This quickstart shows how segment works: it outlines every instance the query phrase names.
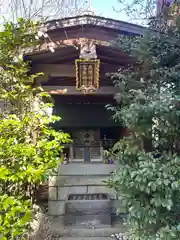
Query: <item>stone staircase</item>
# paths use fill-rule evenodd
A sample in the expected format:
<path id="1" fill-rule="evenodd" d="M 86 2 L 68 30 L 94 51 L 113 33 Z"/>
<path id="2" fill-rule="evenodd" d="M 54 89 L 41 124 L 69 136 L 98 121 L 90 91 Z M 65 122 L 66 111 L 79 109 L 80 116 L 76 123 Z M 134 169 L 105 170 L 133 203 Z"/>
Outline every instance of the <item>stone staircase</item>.
<path id="1" fill-rule="evenodd" d="M 112 234 L 119 233 L 124 231 L 123 221 L 122 218 L 114 219 L 114 217 L 112 222 L 117 222 L 111 226 L 112 225 L 103 225 L 96 228 L 96 224 L 87 226 L 78 226 L 64 227 L 64 221 L 66 213 L 66 207 L 67 197 L 71 194 L 86 194 L 107 193 L 111 199 L 111 203 L 112 207 L 111 212 L 112 216 L 116 215 L 117 208 L 120 208 L 122 214 L 125 213 L 125 208 L 121 207 L 119 202 L 116 198 L 116 193 L 112 189 L 108 189 L 105 185 L 104 182 L 108 177 L 113 170 L 118 167 L 114 164 L 110 165 L 101 163 L 71 163 L 67 165 L 61 165 L 58 171 L 57 175 L 52 176 L 49 181 L 49 191 L 48 212 L 49 218 L 52 223 L 51 230 L 52 236 L 52 240 L 94 240 L 108 240 L 113 239 L 111 236 Z"/>

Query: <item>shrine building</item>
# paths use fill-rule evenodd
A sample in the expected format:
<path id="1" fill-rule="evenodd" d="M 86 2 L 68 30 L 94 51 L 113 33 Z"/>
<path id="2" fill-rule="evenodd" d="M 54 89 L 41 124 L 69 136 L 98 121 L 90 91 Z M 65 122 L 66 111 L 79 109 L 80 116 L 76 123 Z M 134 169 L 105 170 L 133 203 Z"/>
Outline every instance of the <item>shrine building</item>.
<path id="1" fill-rule="evenodd" d="M 60 220 L 62 224 L 66 224 L 67 208 L 66 204 L 71 195 L 76 194 L 84 195 L 93 194 L 107 194 L 108 198 L 111 202 L 111 215 L 115 214 L 117 202 L 116 195 L 112 190 L 105 187 L 103 181 L 107 179 L 110 173 L 116 168 L 116 164 L 112 162 L 105 162 L 103 152 L 113 146 L 114 143 L 126 133 L 120 123 L 116 123 L 112 118 L 112 112 L 106 109 L 106 105 L 115 103 L 115 95 L 117 91 L 107 73 L 117 72 L 120 67 L 126 67 L 132 60 L 127 54 L 123 53 L 120 48 L 113 46 L 112 41 L 116 39 L 118 35 L 133 36 L 138 36 L 143 34 L 144 28 L 137 25 L 121 21 L 88 15 L 49 21 L 46 26 L 49 37 L 40 50 L 33 52 L 28 55 L 28 59 L 32 61 L 32 72 L 43 72 L 44 74 L 39 80 L 45 91 L 49 92 L 52 96 L 54 103 L 54 113 L 62 118 L 54 127 L 58 130 L 62 130 L 69 133 L 72 139 L 72 143 L 65 146 L 64 152 L 66 156 L 67 164 L 61 165 L 56 176 L 52 176 L 49 181 L 49 187 L 48 212 L 50 216 Z M 76 216 L 76 221 L 83 222 L 81 218 Z M 44 45 L 49 44 L 50 51 Z"/>
<path id="2" fill-rule="evenodd" d="M 113 46 L 112 41 L 116 39 L 118 35 L 138 35 L 143 33 L 143 27 L 120 21 L 87 15 L 77 17 L 51 21 L 46 24 L 47 31 L 51 41 L 45 44 L 53 45 L 55 50 L 53 53 L 42 46 L 40 51 L 30 54 L 28 59 L 32 61 L 32 68 L 33 72 L 43 72 L 44 76 L 41 77 L 40 82 L 44 89 L 50 93 L 54 101 L 54 113 L 63 119 L 57 123 L 55 127 L 69 133 L 73 141 L 72 145 L 66 150 L 68 159 L 73 162 L 102 162 L 102 154 L 103 142 L 115 142 L 123 133 L 120 123 L 115 123 L 112 119 L 112 112 L 106 110 L 105 106 L 115 102 L 114 96 L 116 92 L 113 82 L 107 75 L 107 73 L 117 72 L 120 67 L 126 67 L 131 61 L 130 57 L 123 53 L 120 49 Z"/>

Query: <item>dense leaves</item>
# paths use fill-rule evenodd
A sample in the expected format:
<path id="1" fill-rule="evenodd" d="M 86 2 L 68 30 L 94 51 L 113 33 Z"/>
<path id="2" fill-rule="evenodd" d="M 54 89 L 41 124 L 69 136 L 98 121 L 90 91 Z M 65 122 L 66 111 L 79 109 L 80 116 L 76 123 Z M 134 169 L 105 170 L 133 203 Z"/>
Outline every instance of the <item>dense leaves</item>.
<path id="1" fill-rule="evenodd" d="M 57 132 L 49 126 L 60 118 L 50 115 L 48 110 L 53 106 L 49 95 L 38 85 L 36 80 L 39 74 L 33 75 L 29 74 L 29 63 L 23 61 L 23 56 L 27 49 L 32 48 L 36 43 L 36 36 L 37 32 L 36 25 L 32 22 L 19 19 L 17 24 L 5 23 L 3 32 L 0 32 L 0 98 L 5 104 L 0 115 L 0 208 L 0 238 L 4 240 L 25 239 L 25 233 L 29 227 L 29 223 L 32 217 L 32 206 L 36 201 L 36 197 L 35 193 L 38 186 L 44 182 L 49 174 L 55 169 L 60 160 L 60 153 L 63 147 L 63 143 L 69 141 L 69 136 L 62 132 Z"/>
<path id="2" fill-rule="evenodd" d="M 124 202 L 127 207 L 128 212 L 127 221 L 129 227 L 130 239 L 155 240 L 163 240 L 180 239 L 180 227 L 179 223 L 180 219 L 180 145 L 180 72 L 180 44 L 179 46 L 180 34 L 178 21 L 176 27 L 172 27 L 165 26 L 163 35 L 156 32 L 149 31 L 142 37 L 131 38 L 127 37 L 119 38 L 116 43 L 123 50 L 132 56 L 134 60 L 134 64 L 129 65 L 127 69 L 121 69 L 117 74 L 111 74 L 116 86 L 119 90 L 117 97 L 117 106 L 109 106 L 108 108 L 114 111 L 114 120 L 122 122 L 127 129 L 129 129 L 129 134 L 119 141 L 114 147 L 112 152 L 117 158 L 121 166 L 111 177 L 108 182 L 109 186 L 114 188 L 118 193 L 120 201 Z"/>

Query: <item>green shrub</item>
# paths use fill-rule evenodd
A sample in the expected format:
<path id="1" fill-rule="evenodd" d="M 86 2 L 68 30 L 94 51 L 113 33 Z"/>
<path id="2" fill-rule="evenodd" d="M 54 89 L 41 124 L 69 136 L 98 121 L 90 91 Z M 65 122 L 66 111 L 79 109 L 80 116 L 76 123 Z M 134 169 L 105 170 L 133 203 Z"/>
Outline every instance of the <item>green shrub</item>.
<path id="1" fill-rule="evenodd" d="M 23 56 L 27 49 L 31 49 L 38 43 L 36 39 L 37 32 L 37 28 L 36 24 L 28 20 L 19 19 L 16 25 L 12 23 L 4 23 L 4 29 L 0 34 L 0 99 L 7 103 L 7 106 L 0 115 L 0 232 L 1 240 L 25 239 L 24 235 L 29 228 L 29 224 L 32 218 L 32 206 L 36 201 L 36 197 L 35 192 L 39 185 L 43 183 L 48 175 L 56 168 L 60 160 L 60 153 L 63 147 L 62 144 L 69 141 L 69 136 L 62 132 L 56 131 L 49 126 L 60 118 L 48 115 L 48 108 L 53 106 L 49 95 L 43 91 L 41 87 L 37 85 L 36 80 L 40 74 L 31 75 L 29 72 L 29 63 L 23 60 Z"/>
<path id="2" fill-rule="evenodd" d="M 179 43 L 180 35 L 178 24 L 175 28 L 166 26 L 164 34 L 160 34 L 151 30 L 147 31 L 144 36 L 138 37 L 119 37 L 116 43 L 122 50 L 131 56 L 134 62 L 125 69 L 121 69 L 117 74 L 110 74 L 120 92 L 117 94 L 117 106 L 107 106 L 110 110 L 114 111 L 114 119 L 122 123 L 129 131 L 129 135 L 117 142 L 113 149 L 114 154 L 118 159 L 120 167 L 111 177 L 107 183 L 117 191 L 120 201 L 124 202 L 127 208 L 127 224 L 132 239 L 153 240 L 163 240 L 180 239 L 180 214 L 180 150 L 180 91 L 180 47 Z"/>

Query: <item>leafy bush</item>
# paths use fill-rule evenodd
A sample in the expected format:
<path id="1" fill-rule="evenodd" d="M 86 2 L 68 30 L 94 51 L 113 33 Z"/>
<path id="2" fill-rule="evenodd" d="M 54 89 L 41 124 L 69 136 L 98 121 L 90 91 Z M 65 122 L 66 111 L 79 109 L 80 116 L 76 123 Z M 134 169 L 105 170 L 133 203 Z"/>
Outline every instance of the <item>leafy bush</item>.
<path id="1" fill-rule="evenodd" d="M 33 48 L 37 43 L 36 37 L 37 33 L 37 28 L 36 24 L 28 20 L 19 19 L 16 25 L 12 23 L 5 23 L 4 29 L 0 34 L 0 99 L 4 101 L 7 105 L 0 115 L 0 201 L 0 232 L 1 240 L 25 239 L 24 233 L 28 231 L 30 221 L 32 217 L 32 206 L 36 199 L 35 192 L 39 185 L 43 183 L 52 170 L 56 168 L 57 164 L 60 160 L 60 153 L 63 147 L 62 143 L 69 141 L 69 136 L 62 132 L 58 132 L 49 126 L 60 118 L 48 114 L 48 109 L 53 106 L 50 97 L 37 83 L 36 79 L 40 74 L 33 75 L 29 73 L 29 63 L 23 60 L 23 55 L 29 49 Z"/>
<path id="2" fill-rule="evenodd" d="M 130 239 L 155 240 L 163 240 L 180 239 L 180 175 L 180 103 L 180 44 L 179 46 L 180 33 L 178 23 L 175 27 L 164 27 L 164 35 L 149 29 L 143 37 L 119 37 L 116 43 L 121 49 L 132 57 L 133 63 L 125 69 L 120 69 L 119 73 L 111 74 L 116 86 L 119 90 L 117 97 L 118 106 L 107 106 L 110 110 L 114 111 L 114 119 L 123 123 L 125 127 L 129 130 L 129 134 L 114 145 L 113 153 L 118 159 L 120 166 L 114 173 L 108 181 L 108 185 L 116 190 L 120 199 L 127 207 L 127 225 L 129 228 Z"/>

